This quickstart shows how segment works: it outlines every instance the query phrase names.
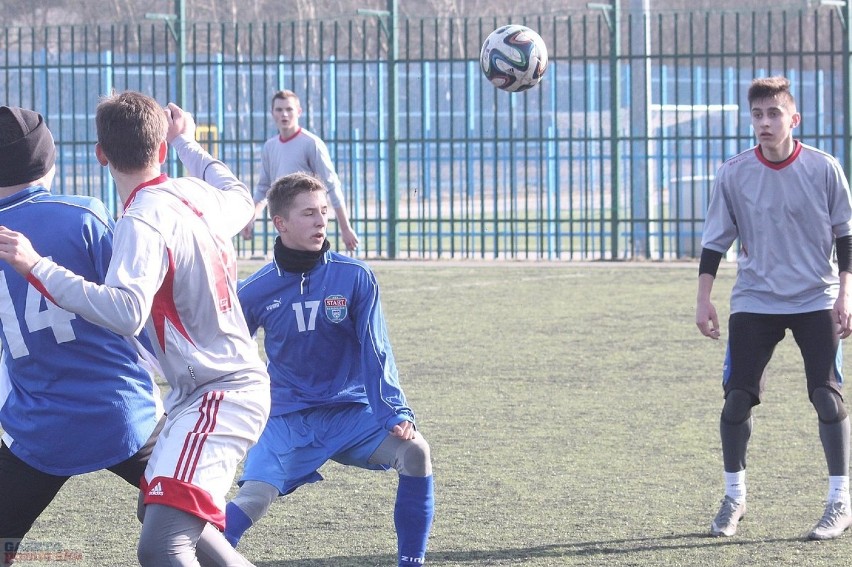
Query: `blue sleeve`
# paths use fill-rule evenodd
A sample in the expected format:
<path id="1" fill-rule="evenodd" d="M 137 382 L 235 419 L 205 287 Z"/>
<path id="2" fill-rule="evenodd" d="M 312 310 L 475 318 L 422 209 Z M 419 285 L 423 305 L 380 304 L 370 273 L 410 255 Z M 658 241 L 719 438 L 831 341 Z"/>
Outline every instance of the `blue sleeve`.
<path id="1" fill-rule="evenodd" d="M 86 233 L 83 238 L 89 242 L 88 250 L 91 257 L 93 267 L 97 275 L 95 283 L 103 284 L 109 267 L 113 249 L 113 239 L 114 221 L 101 201 L 93 199 L 87 204 L 92 214 L 88 216 L 83 224 L 83 229 Z"/>
<path id="2" fill-rule="evenodd" d="M 415 422 L 414 412 L 409 408 L 404 394 L 400 386 L 398 372 L 388 336 L 387 328 L 380 301 L 378 285 L 372 272 L 366 270 L 358 285 L 358 300 L 356 304 L 356 326 L 361 348 L 361 372 L 364 377 L 367 397 L 377 419 L 387 431 L 403 421 Z"/>
<path id="3" fill-rule="evenodd" d="M 240 305 L 249 330 L 250 336 L 254 337 L 260 325 L 259 324 L 254 316 L 252 311 L 249 306 L 254 303 L 248 298 L 248 294 L 245 290 L 245 286 L 246 280 L 242 280 L 238 282 L 237 290 L 237 294 Z"/>

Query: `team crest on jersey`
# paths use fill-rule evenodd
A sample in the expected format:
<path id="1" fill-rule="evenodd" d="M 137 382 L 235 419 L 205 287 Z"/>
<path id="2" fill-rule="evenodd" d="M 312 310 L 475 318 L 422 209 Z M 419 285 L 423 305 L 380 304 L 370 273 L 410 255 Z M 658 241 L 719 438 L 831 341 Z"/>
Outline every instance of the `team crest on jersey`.
<path id="1" fill-rule="evenodd" d="M 326 317 L 333 323 L 339 323 L 346 319 L 348 312 L 347 299 L 340 295 L 332 295 L 325 298 L 324 302 Z"/>

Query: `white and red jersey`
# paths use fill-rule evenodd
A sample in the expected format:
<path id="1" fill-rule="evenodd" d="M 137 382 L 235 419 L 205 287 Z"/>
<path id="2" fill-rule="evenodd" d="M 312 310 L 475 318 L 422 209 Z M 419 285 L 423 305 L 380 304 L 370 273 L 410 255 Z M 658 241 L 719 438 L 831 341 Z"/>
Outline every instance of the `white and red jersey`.
<path id="1" fill-rule="evenodd" d="M 164 174 L 136 188 L 126 202 L 123 215 L 116 223 L 112 258 L 103 286 L 89 282 L 46 258 L 41 260 L 31 272 L 29 280 L 57 305 L 120 334 L 131 336 L 146 328 L 171 391 L 164 402 L 169 413 L 209 391 L 236 389 L 269 381 L 256 344 L 250 336 L 236 297 L 236 256 L 231 239 L 250 221 L 253 211 L 252 195 L 224 164 L 215 160 L 192 139 L 180 137 L 171 143 L 192 176 L 172 180 Z"/>

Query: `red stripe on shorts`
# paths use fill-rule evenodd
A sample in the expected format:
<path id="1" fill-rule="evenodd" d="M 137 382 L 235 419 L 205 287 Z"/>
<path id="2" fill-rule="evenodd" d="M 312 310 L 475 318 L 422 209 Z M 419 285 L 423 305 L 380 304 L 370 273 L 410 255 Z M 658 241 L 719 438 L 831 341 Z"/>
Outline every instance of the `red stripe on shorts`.
<path id="1" fill-rule="evenodd" d="M 201 457 L 203 446 L 210 432 L 214 430 L 220 402 L 224 397 L 224 393 L 220 391 L 212 391 L 204 394 L 199 410 L 199 417 L 193 430 L 187 434 L 181 454 L 176 465 L 174 477 L 185 482 L 190 482 Z"/>

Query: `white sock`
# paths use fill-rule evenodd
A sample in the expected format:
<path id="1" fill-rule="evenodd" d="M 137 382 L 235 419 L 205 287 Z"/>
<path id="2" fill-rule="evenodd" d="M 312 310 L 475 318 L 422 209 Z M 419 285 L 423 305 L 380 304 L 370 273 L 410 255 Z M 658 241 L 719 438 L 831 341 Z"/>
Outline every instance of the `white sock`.
<path id="1" fill-rule="evenodd" d="M 848 506 L 850 505 L 849 476 L 829 476 L 829 487 L 827 499 L 829 503 L 838 502 L 843 502 Z"/>
<path id="2" fill-rule="evenodd" d="M 735 472 L 724 472 L 725 484 L 726 487 L 725 494 L 738 502 L 743 502 L 746 498 L 746 470 Z M 847 495 L 848 493 L 848 476 L 847 478 Z"/>

